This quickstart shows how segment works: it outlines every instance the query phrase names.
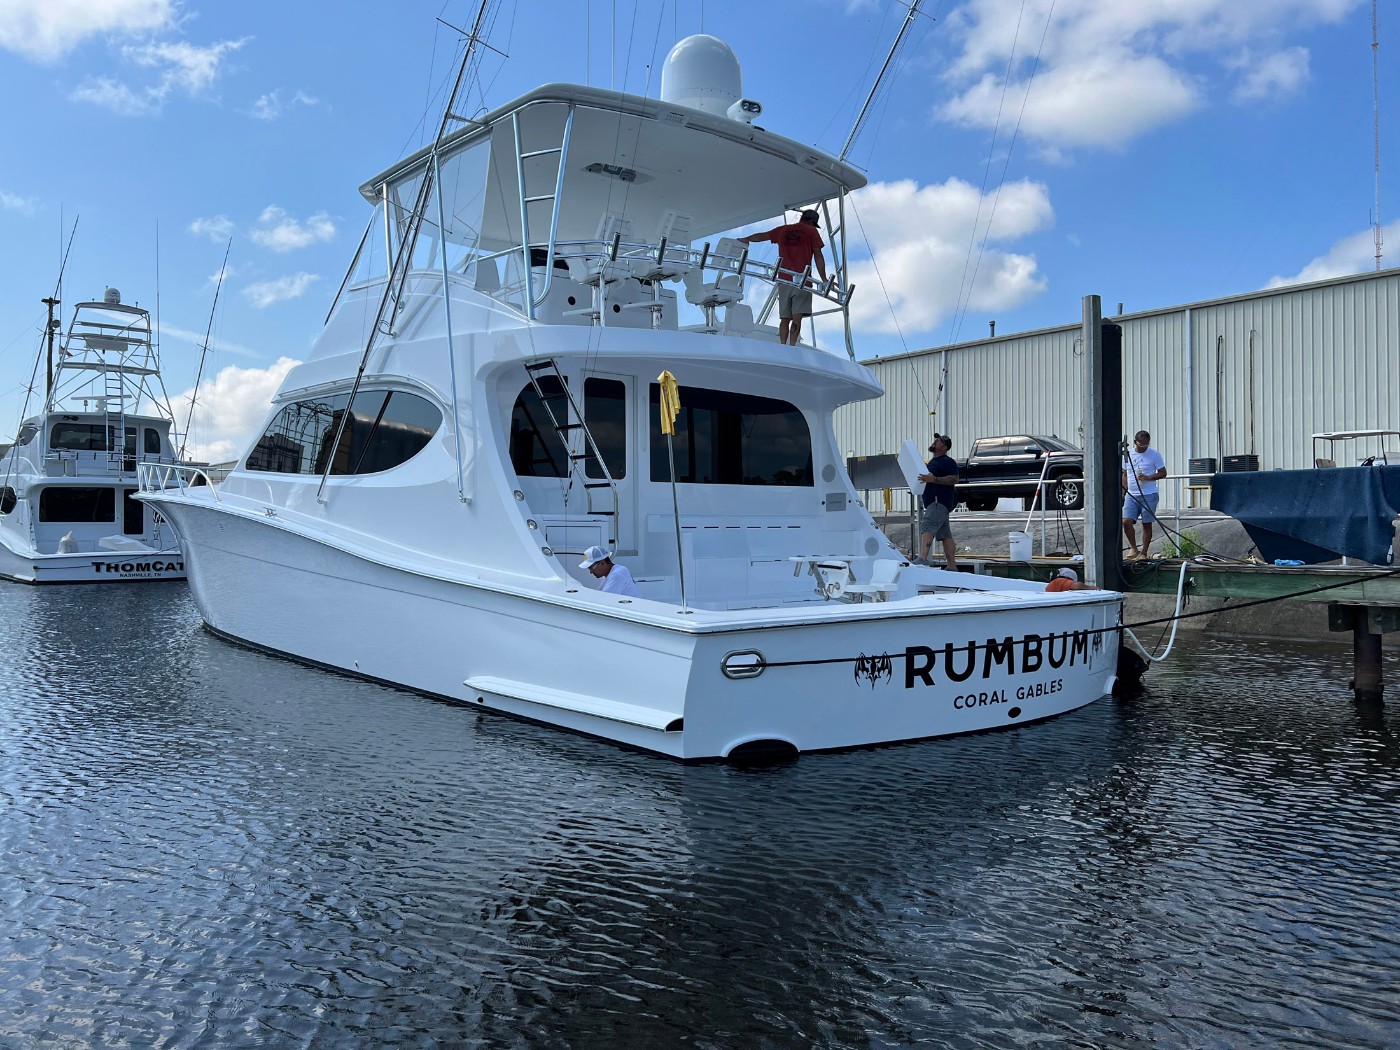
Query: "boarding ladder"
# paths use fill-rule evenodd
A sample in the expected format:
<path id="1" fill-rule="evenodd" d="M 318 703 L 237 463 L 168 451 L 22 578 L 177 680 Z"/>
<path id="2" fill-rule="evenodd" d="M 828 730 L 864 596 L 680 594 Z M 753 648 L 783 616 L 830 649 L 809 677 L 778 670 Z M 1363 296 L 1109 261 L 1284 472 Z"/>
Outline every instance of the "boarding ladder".
<path id="1" fill-rule="evenodd" d="M 569 484 L 578 483 L 587 497 L 586 515 L 604 517 L 608 521 L 607 545 L 610 549 L 617 543 L 617 525 L 620 508 L 620 494 L 616 483 L 573 395 L 553 358 L 524 363 L 526 372 L 552 426 L 564 445 L 568 460 Z M 587 477 L 584 464 L 591 458 L 596 462 L 603 476 L 600 480 Z M 539 380 L 542 375 L 554 377 L 558 393 L 546 393 Z M 605 489 L 612 507 L 597 505 L 596 500 Z M 562 422 L 555 406 L 562 406 L 564 417 Z"/>

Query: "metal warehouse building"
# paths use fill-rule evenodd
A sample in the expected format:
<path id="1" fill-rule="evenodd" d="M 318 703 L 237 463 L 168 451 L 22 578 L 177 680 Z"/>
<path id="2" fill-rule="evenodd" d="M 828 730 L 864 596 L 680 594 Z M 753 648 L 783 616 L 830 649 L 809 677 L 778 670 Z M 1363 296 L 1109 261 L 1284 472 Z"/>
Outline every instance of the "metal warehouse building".
<path id="1" fill-rule="evenodd" d="M 1124 429 L 1149 429 L 1172 474 L 1186 474 L 1192 458 L 1256 454 L 1261 470 L 1311 467 L 1313 433 L 1400 427 L 1400 268 L 1107 318 L 1123 328 Z M 1000 434 L 1053 434 L 1082 445 L 1086 407 L 1081 324 L 1072 324 L 866 361 L 887 390 L 884 398 L 839 409 L 834 420 L 839 443 L 849 456 L 895 452 L 906 437 L 924 450 L 936 430 L 954 437 L 953 456 L 965 455 L 975 437 Z M 1164 504 L 1173 500 L 1171 485 L 1164 486 Z"/>

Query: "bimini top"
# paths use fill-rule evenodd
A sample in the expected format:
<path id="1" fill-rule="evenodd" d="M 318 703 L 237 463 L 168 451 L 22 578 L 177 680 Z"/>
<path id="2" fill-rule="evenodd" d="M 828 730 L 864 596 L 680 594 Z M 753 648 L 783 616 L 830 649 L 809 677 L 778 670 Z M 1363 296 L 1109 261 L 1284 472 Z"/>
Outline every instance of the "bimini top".
<path id="1" fill-rule="evenodd" d="M 475 195 L 486 187 L 481 246 L 520 243 L 519 208 L 492 209 L 490 194 L 504 189 L 510 197 L 522 181 L 530 185 L 528 197 L 548 188 L 558 171 L 561 145 L 567 147 L 561 181 L 557 239 L 571 241 L 597 237 L 599 215 L 624 212 L 636 233 L 664 226 L 669 213 L 685 211 L 691 238 L 704 238 L 865 186 L 863 173 L 819 150 L 742 121 L 672 102 L 566 83 L 545 85 L 469 123 L 449 137 L 439 155 L 444 174 L 442 184 L 451 201 L 453 180 L 448 158 L 465 153 L 483 155 L 461 183 Z M 397 198 L 425 167 L 433 148 L 427 146 L 363 184 L 361 194 L 374 204 L 382 199 L 386 183 Z M 468 148 L 490 139 L 489 163 L 484 154 Z"/>

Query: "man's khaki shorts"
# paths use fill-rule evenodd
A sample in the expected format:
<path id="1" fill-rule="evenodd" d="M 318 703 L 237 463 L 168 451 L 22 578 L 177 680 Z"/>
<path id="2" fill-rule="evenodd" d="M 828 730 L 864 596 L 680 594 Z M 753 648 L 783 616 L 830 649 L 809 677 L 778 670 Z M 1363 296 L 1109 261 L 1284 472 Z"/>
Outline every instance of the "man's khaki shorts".
<path id="1" fill-rule="evenodd" d="M 791 285 L 782 284 L 778 286 L 779 317 L 785 319 L 790 319 L 796 316 L 810 316 L 812 312 L 812 294 L 810 290 L 800 289 Z"/>

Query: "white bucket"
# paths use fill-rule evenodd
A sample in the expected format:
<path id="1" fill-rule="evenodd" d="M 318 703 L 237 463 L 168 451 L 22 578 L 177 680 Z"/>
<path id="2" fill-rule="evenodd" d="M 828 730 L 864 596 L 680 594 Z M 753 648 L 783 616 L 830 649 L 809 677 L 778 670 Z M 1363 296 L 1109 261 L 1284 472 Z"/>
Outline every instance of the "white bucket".
<path id="1" fill-rule="evenodd" d="M 1032 558 L 1032 538 L 1028 533 L 1019 531 L 1009 532 L 1010 560 L 1014 562 L 1030 562 Z"/>

